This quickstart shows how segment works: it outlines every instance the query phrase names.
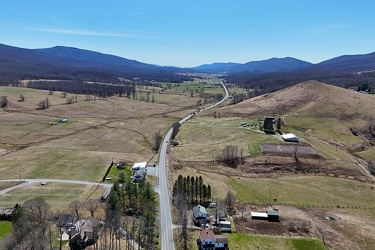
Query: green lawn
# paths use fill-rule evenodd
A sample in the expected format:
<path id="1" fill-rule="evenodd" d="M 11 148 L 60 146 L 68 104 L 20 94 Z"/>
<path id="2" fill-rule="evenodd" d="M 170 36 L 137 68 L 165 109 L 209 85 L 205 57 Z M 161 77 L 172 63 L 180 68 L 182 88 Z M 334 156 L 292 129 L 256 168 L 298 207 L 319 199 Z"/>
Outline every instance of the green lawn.
<path id="1" fill-rule="evenodd" d="M 247 234 L 236 233 L 232 234 L 227 234 L 228 238 L 229 244 L 230 249 L 243 250 L 261 249 L 262 250 L 322 250 L 326 249 L 323 244 L 319 239 L 305 238 L 276 237 L 274 236 L 263 236 L 253 235 Z"/>
<path id="2" fill-rule="evenodd" d="M 119 175 L 121 172 L 125 173 L 126 178 L 127 180 L 130 179 L 131 175 L 132 175 L 131 171 L 131 167 L 134 165 L 132 163 L 128 163 L 128 164 L 124 166 L 124 169 L 118 169 L 116 166 L 116 162 L 111 169 L 107 176 L 107 178 L 111 178 L 113 180 L 108 180 L 105 182 L 110 182 L 115 183 L 115 181 L 119 179 Z"/>
<path id="3" fill-rule="evenodd" d="M 6 235 L 11 232 L 12 228 L 12 223 L 7 221 L 0 221 L 0 239 L 1 239 Z"/>

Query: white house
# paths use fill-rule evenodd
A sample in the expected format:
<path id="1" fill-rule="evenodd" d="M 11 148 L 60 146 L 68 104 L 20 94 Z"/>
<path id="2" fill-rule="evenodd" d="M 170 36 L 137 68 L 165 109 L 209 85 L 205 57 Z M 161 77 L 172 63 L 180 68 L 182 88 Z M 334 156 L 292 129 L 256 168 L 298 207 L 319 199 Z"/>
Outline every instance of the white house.
<path id="1" fill-rule="evenodd" d="M 205 223 L 207 218 L 207 213 L 205 208 L 203 206 L 199 205 L 198 205 L 194 207 L 193 208 L 193 219 L 195 224 L 199 223 L 198 222 L 203 220 Z"/>

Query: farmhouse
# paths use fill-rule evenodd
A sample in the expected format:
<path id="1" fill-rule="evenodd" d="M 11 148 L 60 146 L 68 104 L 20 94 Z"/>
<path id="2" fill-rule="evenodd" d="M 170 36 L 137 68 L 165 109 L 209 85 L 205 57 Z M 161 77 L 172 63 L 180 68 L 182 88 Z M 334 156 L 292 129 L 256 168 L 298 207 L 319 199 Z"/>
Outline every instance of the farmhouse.
<path id="1" fill-rule="evenodd" d="M 147 171 L 148 170 L 144 170 L 143 169 L 136 171 L 136 172 L 131 178 L 133 182 L 139 182 L 146 177 Z"/>
<path id="2" fill-rule="evenodd" d="M 288 133 L 281 135 L 284 141 L 287 142 L 298 142 L 298 138 L 295 134 L 291 133 Z"/>
<path id="3" fill-rule="evenodd" d="M 200 232 L 198 243 L 199 247 L 199 249 L 204 250 L 211 250 L 215 249 L 215 236 L 212 230 L 208 229 L 205 229 Z"/>
<path id="4" fill-rule="evenodd" d="M 202 221 L 206 222 L 207 214 L 206 210 L 203 206 L 199 205 L 193 207 L 193 216 L 194 224 L 198 224 L 201 220 Z"/>
<path id="5" fill-rule="evenodd" d="M 78 249 L 78 247 L 84 247 L 89 246 L 94 244 L 98 238 L 98 233 L 103 224 L 101 222 L 94 218 L 90 218 L 86 220 L 80 220 L 76 222 L 75 226 L 75 230 L 71 232 L 70 248 L 74 249 Z"/>
<path id="6" fill-rule="evenodd" d="M 198 246 L 200 250 L 212 250 L 221 249 L 225 250 L 229 249 L 228 246 L 228 240 L 227 236 L 223 235 L 214 235 L 213 231 L 210 229 L 205 229 L 200 232 L 199 238 L 197 241 Z"/>

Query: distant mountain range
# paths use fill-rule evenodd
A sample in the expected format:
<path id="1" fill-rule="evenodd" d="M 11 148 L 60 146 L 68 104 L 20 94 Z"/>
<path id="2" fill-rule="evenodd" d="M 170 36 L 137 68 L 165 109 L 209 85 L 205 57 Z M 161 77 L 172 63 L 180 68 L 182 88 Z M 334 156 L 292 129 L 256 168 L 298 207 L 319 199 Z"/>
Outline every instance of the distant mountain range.
<path id="1" fill-rule="evenodd" d="M 303 69 L 325 69 L 341 71 L 359 72 L 362 71 L 375 70 L 375 52 L 362 55 L 345 55 L 334 58 L 315 64 L 290 57 L 282 58 L 273 58 L 265 60 L 248 62 L 243 64 L 237 63 L 220 63 L 206 64 L 193 68 L 194 70 L 201 71 L 208 73 L 224 73 L 228 74 L 243 73 L 254 73 L 259 74 L 273 72 L 288 72 Z"/>
<path id="2" fill-rule="evenodd" d="M 273 58 L 266 60 L 248 62 L 243 64 L 235 63 L 216 63 L 203 65 L 193 68 L 194 70 L 207 72 L 208 73 L 224 73 L 231 74 L 229 73 L 250 72 L 254 73 L 279 72 L 283 72 L 296 70 L 300 69 L 305 68 L 312 65 L 311 63 L 293 58 L 289 57 L 284 58 Z"/>
<path id="3" fill-rule="evenodd" d="M 9 81 L 23 79 L 65 79 L 105 81 L 112 81 L 120 77 L 128 79 L 139 78 L 145 80 L 176 81 L 178 82 L 189 79 L 185 76 L 179 75 L 180 69 L 169 67 L 164 67 L 143 63 L 137 61 L 92 51 L 68 47 L 59 46 L 45 49 L 24 49 L 0 44 L 0 81 Z"/>
<path id="4" fill-rule="evenodd" d="M 338 57 L 316 64 L 289 57 L 283 58 L 275 58 L 259 61 L 253 61 L 242 64 L 238 63 L 219 63 L 207 64 L 191 68 L 164 67 L 140 62 L 120 57 L 82 49 L 59 46 L 43 49 L 26 49 L 0 44 L 0 84 L 15 81 L 22 79 L 65 79 L 103 81 L 115 81 L 119 78 L 124 78 L 129 79 L 140 78 L 146 80 L 179 82 L 190 79 L 187 73 L 201 72 L 206 73 L 225 73 L 232 79 L 240 79 L 239 82 L 246 82 L 250 81 L 248 76 L 261 75 L 265 75 L 269 78 L 270 73 L 276 74 L 280 77 L 292 74 L 302 74 L 296 72 L 302 72 L 307 77 L 311 76 L 318 80 L 322 71 L 326 74 L 333 71 L 348 74 L 355 72 L 375 70 L 375 52 L 363 55 L 347 55 Z"/>

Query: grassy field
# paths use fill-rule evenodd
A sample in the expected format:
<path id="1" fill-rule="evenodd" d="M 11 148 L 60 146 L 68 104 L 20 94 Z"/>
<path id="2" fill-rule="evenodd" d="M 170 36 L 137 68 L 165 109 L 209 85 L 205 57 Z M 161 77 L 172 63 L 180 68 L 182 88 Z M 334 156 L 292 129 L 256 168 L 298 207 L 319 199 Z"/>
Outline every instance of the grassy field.
<path id="1" fill-rule="evenodd" d="M 235 194 L 236 202 L 243 203 L 260 203 L 260 204 L 273 202 L 273 199 L 277 199 L 278 203 L 291 204 L 300 206 L 304 205 L 337 206 L 350 206 L 375 207 L 373 201 L 375 198 L 375 191 L 371 188 L 375 185 L 368 183 L 355 181 L 348 179 L 325 176 L 315 176 L 301 175 L 281 176 L 277 178 L 253 178 L 237 177 L 221 174 L 219 167 L 217 173 L 207 172 L 202 169 L 198 171 L 194 169 L 186 167 L 180 170 L 176 170 L 173 175 L 175 180 L 179 174 L 194 176 L 202 176 L 204 182 L 211 186 L 214 199 L 224 199 L 229 189 Z"/>
<path id="2" fill-rule="evenodd" d="M 7 221 L 0 221 L 0 240 L 9 233 L 11 232 L 12 228 L 12 223 Z"/>
<path id="3" fill-rule="evenodd" d="M 303 238 L 278 237 L 270 236 L 262 236 L 236 233 L 234 234 L 225 234 L 228 236 L 229 246 L 231 249 L 246 250 L 254 249 L 275 250 L 280 250 L 284 249 L 293 250 L 322 250 L 326 249 L 323 244 L 319 239 Z"/>
<path id="4" fill-rule="evenodd" d="M 241 123 L 245 120 L 237 117 L 216 119 L 212 117 L 202 116 L 204 117 L 198 116 L 181 127 L 177 137 L 181 144 L 181 145 L 172 149 L 175 154 L 180 158 L 187 160 L 211 160 L 221 154 L 222 151 L 226 145 L 237 145 L 239 152 L 242 148 L 244 156 L 255 156 L 260 154 L 260 142 L 279 142 L 279 140 L 267 135 L 263 133 L 258 133 L 241 127 Z"/>
<path id="5" fill-rule="evenodd" d="M 237 200 L 241 202 L 269 202 L 276 198 L 279 203 L 288 203 L 298 205 L 331 205 L 335 206 L 339 205 L 343 206 L 374 206 L 373 201 L 375 198 L 375 191 L 371 188 L 372 184 L 354 181 L 345 179 L 321 176 L 295 176 L 291 177 L 280 177 L 276 179 L 266 179 L 260 178 L 252 179 L 236 178 L 228 177 L 228 184 L 236 193 Z"/>
<path id="6" fill-rule="evenodd" d="M 20 88 L 0 87 L 0 94 L 7 96 L 9 103 L 7 109 L 13 112 L 2 110 L 0 114 L 0 154 L 2 154 L 0 164 L 0 179 L 18 178 L 19 174 L 24 178 L 47 178 L 76 179 L 96 181 L 101 180 L 111 161 L 129 161 L 133 162 L 146 161 L 153 157 L 154 153 L 152 150 L 155 134 L 159 132 L 163 133 L 178 119 L 195 110 L 198 97 L 182 96 L 175 94 L 159 94 L 156 90 L 155 97 L 155 104 L 126 98 L 114 97 L 103 100 L 85 101 L 85 96 L 78 95 L 78 102 L 70 105 L 65 104 L 65 99 L 60 97 L 60 92 L 56 92 L 52 95 L 48 95 L 48 91 Z M 46 98 L 50 99 L 51 107 L 46 110 L 36 110 L 36 105 L 38 101 Z M 60 118 L 68 118 L 68 123 L 56 123 Z M 17 101 L 21 93 L 26 97 L 24 102 Z"/>
<path id="7" fill-rule="evenodd" d="M 56 211 L 58 210 L 62 211 L 67 209 L 68 204 L 72 201 L 76 200 L 83 201 L 89 198 L 98 199 L 104 191 L 104 188 L 100 187 L 84 185 L 74 184 L 52 183 L 47 183 L 47 185 L 41 185 L 39 183 L 34 185 L 30 185 L 13 190 L 4 195 L 0 196 L 0 207 L 10 208 L 15 206 L 16 202 L 17 203 L 21 204 L 28 200 L 38 197 L 42 197 L 50 204 L 52 209 Z"/>
<path id="8" fill-rule="evenodd" d="M 226 145 L 236 145 L 238 148 L 238 152 L 242 152 L 243 156 L 248 157 L 256 157 L 261 155 L 260 143 L 284 143 L 279 136 L 268 135 L 258 130 L 259 126 L 254 128 L 250 127 L 244 128 L 240 126 L 242 122 L 247 122 L 250 124 L 257 124 L 258 118 L 254 117 L 242 118 L 236 116 L 220 118 L 213 118 L 213 112 L 209 111 L 204 115 L 198 115 L 192 120 L 182 126 L 177 137 L 181 144 L 180 146 L 172 148 L 172 152 L 175 153 L 177 158 L 183 159 L 189 161 L 203 161 L 212 160 L 219 156 Z M 359 138 L 353 135 L 348 127 L 336 119 L 306 119 L 294 117 L 287 117 L 287 127 L 283 126 L 281 130 L 295 133 L 299 137 L 301 142 L 310 144 L 318 154 L 328 161 L 335 162 L 334 167 L 356 171 L 358 167 L 354 162 L 354 157 L 348 152 L 348 148 L 354 147 L 358 147 L 362 142 Z M 358 155 L 372 159 L 371 148 L 368 152 L 358 153 Z M 304 121 L 300 125 L 298 121 Z"/>
<path id="9" fill-rule="evenodd" d="M 47 178 L 101 181 L 111 162 L 117 163 L 121 161 L 132 162 L 148 161 L 154 157 L 155 153 L 152 149 L 154 142 L 154 137 L 157 132 L 164 133 L 176 121 L 197 109 L 196 102 L 202 98 L 197 95 L 193 97 L 176 93 L 154 93 L 154 103 L 120 97 L 115 97 L 86 101 L 86 95 L 77 95 L 78 102 L 67 106 L 65 98 L 61 98 L 61 93 L 56 91 L 50 96 L 47 91 L 23 88 L 0 87 L 0 96 L 6 96 L 9 102 L 6 109 L 0 109 L 0 179 L 18 179 L 20 175 L 24 178 Z M 91 192 L 95 192 L 92 197 L 97 198 L 103 193 L 103 189 L 99 187 L 96 191 L 90 186 L 50 183 L 46 186 L 36 185 L 16 189 L 0 197 L 0 207 L 12 207 L 16 204 L 38 196 L 45 198 L 54 209 L 62 209 L 73 200 L 83 200 L 90 197 Z M 46 110 L 36 110 L 38 102 L 48 98 L 52 106 Z M 114 167 L 108 177 L 113 178 L 118 177 L 118 170 Z M 18 102 L 20 93 L 26 98 L 24 102 Z M 67 123 L 57 123 L 62 118 L 68 119 Z M 8 186 L 1 184 L 0 188 Z"/>

